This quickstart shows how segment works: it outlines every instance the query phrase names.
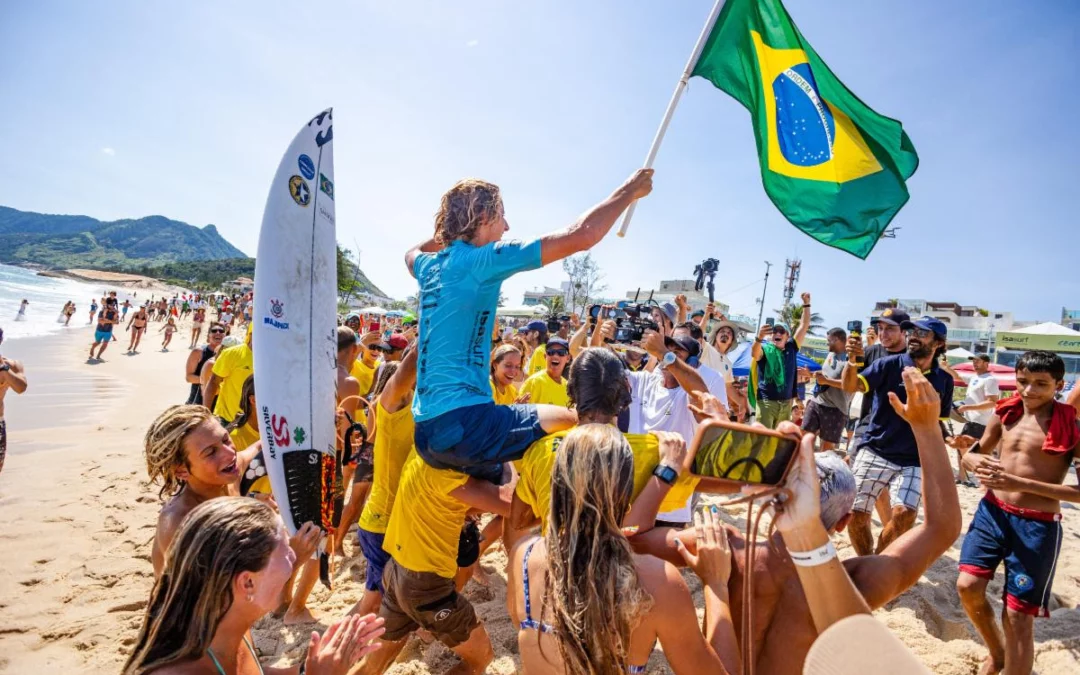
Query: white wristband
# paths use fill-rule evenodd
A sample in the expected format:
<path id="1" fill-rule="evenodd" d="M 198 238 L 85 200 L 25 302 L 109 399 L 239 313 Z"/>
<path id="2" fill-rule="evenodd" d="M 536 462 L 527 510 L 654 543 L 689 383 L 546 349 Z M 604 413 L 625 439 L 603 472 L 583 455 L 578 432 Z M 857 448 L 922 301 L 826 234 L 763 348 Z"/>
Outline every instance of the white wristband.
<path id="1" fill-rule="evenodd" d="M 790 558 L 795 565 L 805 567 L 811 567 L 823 564 L 837 557 L 837 552 L 831 540 L 824 545 L 814 550 L 802 552 L 788 551 Z"/>

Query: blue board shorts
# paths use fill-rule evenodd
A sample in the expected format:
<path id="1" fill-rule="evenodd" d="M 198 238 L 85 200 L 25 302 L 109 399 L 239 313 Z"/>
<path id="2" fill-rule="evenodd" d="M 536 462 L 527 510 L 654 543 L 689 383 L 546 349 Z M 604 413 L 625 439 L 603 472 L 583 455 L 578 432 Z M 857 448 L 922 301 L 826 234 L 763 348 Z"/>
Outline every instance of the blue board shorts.
<path id="1" fill-rule="evenodd" d="M 95 330 L 95 342 L 107 342 L 111 340 L 112 336 L 112 331 L 101 331 Z"/>
<path id="2" fill-rule="evenodd" d="M 1048 603 L 1062 538 L 1061 514 L 1024 509 L 1001 501 L 988 491 L 976 511 L 963 542 L 959 564 L 960 571 L 982 579 L 992 579 L 999 564 L 1004 560 L 1006 579 L 1004 590 L 1008 609 L 1035 616 L 1049 617 Z"/>
<path id="3" fill-rule="evenodd" d="M 382 579 L 385 567 L 391 556 L 383 550 L 383 545 L 385 534 L 381 533 L 373 533 L 358 526 L 358 543 L 367 562 L 367 570 L 365 582 L 365 590 L 384 592 Z"/>
<path id="4" fill-rule="evenodd" d="M 502 482 L 502 463 L 520 459 L 531 444 L 545 435 L 535 405 L 497 405 L 491 402 L 451 410 L 429 420 L 416 422 L 414 437 L 417 452 L 425 462 L 434 468 L 455 470 L 498 484 Z"/>

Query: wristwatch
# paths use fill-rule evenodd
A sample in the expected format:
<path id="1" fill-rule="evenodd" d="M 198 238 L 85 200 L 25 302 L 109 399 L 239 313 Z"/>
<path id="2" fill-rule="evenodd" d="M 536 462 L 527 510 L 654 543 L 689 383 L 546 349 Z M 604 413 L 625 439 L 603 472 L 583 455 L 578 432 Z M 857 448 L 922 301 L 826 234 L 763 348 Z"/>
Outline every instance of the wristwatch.
<path id="1" fill-rule="evenodd" d="M 673 485 L 679 475 L 676 470 L 666 465 L 660 464 L 653 470 L 652 475 L 656 477 L 668 485 Z"/>
<path id="2" fill-rule="evenodd" d="M 664 369 L 673 364 L 674 364 L 677 359 L 675 353 L 670 351 L 665 353 L 665 354 L 658 364 L 661 369 Z"/>

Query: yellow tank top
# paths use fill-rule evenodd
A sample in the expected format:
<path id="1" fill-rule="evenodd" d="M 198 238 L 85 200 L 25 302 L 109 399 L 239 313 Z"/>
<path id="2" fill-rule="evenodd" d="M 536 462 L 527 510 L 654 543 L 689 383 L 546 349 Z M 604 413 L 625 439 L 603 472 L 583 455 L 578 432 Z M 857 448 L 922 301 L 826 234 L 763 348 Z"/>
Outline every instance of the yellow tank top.
<path id="1" fill-rule="evenodd" d="M 230 437 L 234 446 L 235 450 L 240 451 L 245 450 L 260 439 L 260 435 L 258 429 L 254 429 L 246 424 L 237 428 L 230 432 Z"/>
<path id="2" fill-rule="evenodd" d="M 503 394 L 500 394 L 493 380 L 490 381 L 494 403 L 498 405 L 510 405 L 514 404 L 518 396 L 518 388 L 513 384 L 507 385 Z"/>
<path id="3" fill-rule="evenodd" d="M 388 413 L 381 403 L 377 401 L 375 411 L 376 436 L 373 449 L 374 475 L 371 491 L 363 509 L 359 523 L 360 527 L 372 533 L 385 533 L 390 519 L 403 468 L 408 458 L 414 453 L 414 422 L 411 407 L 407 405 L 395 413 Z"/>
<path id="4" fill-rule="evenodd" d="M 522 459 L 514 463 L 521 476 L 514 492 L 524 502 L 530 506 L 535 516 L 541 520 L 542 531 L 546 532 L 551 496 L 551 480 L 557 452 L 568 431 L 561 431 L 544 437 L 529 447 Z M 653 471 L 659 463 L 659 445 L 657 437 L 651 434 L 624 434 L 634 455 L 634 482 L 632 499 L 636 499 L 648 483 Z M 697 477 L 682 473 L 668 492 L 659 508 L 660 512 L 682 508 L 699 481 Z"/>

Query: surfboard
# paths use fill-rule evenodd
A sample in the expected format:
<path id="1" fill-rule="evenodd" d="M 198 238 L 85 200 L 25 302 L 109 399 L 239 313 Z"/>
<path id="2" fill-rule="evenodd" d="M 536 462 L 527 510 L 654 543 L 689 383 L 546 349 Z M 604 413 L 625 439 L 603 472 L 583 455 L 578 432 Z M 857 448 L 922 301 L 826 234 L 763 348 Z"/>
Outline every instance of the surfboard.
<path id="1" fill-rule="evenodd" d="M 336 470 L 335 396 L 336 378 L 336 253 L 332 111 L 328 109 L 311 119 L 292 140 L 277 169 L 266 201 L 257 250 L 252 316 L 255 386 L 264 461 L 274 497 L 290 536 L 308 520 L 321 526 L 326 534 L 332 532 L 334 474 Z M 319 548 L 322 582 L 330 587 L 325 535 Z"/>

